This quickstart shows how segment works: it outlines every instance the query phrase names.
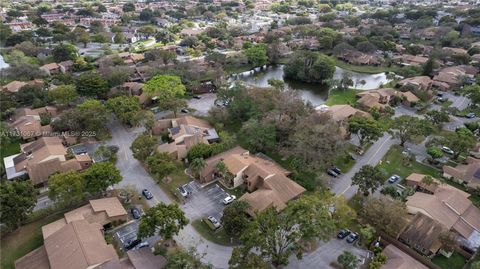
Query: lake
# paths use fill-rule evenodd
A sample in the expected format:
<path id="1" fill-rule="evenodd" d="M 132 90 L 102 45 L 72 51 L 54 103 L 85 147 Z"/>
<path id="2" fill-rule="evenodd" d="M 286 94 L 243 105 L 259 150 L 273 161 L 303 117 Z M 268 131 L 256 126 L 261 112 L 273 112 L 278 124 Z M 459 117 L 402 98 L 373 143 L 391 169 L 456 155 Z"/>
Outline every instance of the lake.
<path id="1" fill-rule="evenodd" d="M 311 83 L 306 83 L 290 80 L 285 80 L 283 78 L 284 73 L 283 69 L 284 65 L 272 65 L 274 66 L 269 66 L 262 69 L 258 68 L 241 73 L 232 75 L 228 81 L 232 82 L 236 80 L 244 81 L 245 83 L 259 87 L 269 87 L 268 82 L 269 79 L 277 79 L 285 81 L 286 86 L 291 89 L 300 91 L 303 99 L 310 102 L 315 106 L 323 104 L 328 97 L 328 86 Z M 360 73 L 351 71 L 348 71 L 352 74 L 353 82 L 364 80 L 365 84 L 363 85 L 357 84 L 356 88 L 360 90 L 368 90 L 377 88 L 381 85 L 390 82 L 385 73 L 373 74 Z M 342 74 L 347 71 L 339 67 L 336 67 L 333 79 L 341 79 Z"/>

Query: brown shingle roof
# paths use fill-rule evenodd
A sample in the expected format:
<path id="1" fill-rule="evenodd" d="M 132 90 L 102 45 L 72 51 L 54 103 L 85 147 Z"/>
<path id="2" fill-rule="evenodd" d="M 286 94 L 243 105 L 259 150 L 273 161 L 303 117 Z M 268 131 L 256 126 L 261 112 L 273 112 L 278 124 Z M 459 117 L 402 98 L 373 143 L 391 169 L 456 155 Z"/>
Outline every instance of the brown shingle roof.
<path id="1" fill-rule="evenodd" d="M 127 252 L 127 255 L 134 267 L 140 269 L 161 269 L 165 267 L 167 262 L 163 256 L 159 255 L 154 255 L 149 248 L 139 248 L 141 249 L 131 250 Z"/>
<path id="2" fill-rule="evenodd" d="M 418 213 L 403 232 L 400 235 L 399 239 L 414 248 L 418 250 L 427 255 L 431 253 L 436 253 L 440 249 L 441 245 L 439 240 L 439 236 L 442 232 L 449 231 L 445 226 L 425 215 L 421 213 Z"/>
<path id="3" fill-rule="evenodd" d="M 407 254 L 396 247 L 390 243 L 383 251 L 383 255 L 384 253 L 387 257 L 387 263 L 382 266 L 381 269 L 428 269 L 428 268 Z"/>
<path id="4" fill-rule="evenodd" d="M 480 160 L 472 157 L 467 157 L 466 162 L 468 164 L 460 164 L 455 167 L 449 166 L 444 166 L 443 169 L 444 175 L 446 176 L 455 178 L 457 180 L 463 181 L 467 183 L 467 185 L 473 188 L 480 187 L 480 176 L 478 175 L 480 172 Z"/>
<path id="5" fill-rule="evenodd" d="M 42 246 L 30 252 L 24 256 L 19 259 L 15 261 L 15 269 L 49 269 L 51 268 L 49 262 L 47 254 L 44 246 Z"/>

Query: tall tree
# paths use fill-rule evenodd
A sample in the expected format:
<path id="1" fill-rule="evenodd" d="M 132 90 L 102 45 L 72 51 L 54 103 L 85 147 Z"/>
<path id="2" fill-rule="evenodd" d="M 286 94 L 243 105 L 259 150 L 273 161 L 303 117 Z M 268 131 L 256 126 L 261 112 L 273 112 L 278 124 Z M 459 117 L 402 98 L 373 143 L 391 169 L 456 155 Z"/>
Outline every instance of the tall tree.
<path id="1" fill-rule="evenodd" d="M 416 136 L 427 135 L 432 132 L 432 127 L 430 122 L 412 116 L 402 115 L 403 116 L 395 117 L 391 125 L 392 133 L 394 137 L 400 139 L 400 145 L 404 146 L 405 142 L 413 140 Z"/>
<path id="2" fill-rule="evenodd" d="M 245 54 L 249 62 L 255 67 L 262 66 L 266 64 L 267 64 L 268 60 L 267 51 L 267 46 L 264 44 L 256 44 L 258 45 L 254 45 L 249 48 L 245 50 Z"/>
<path id="3" fill-rule="evenodd" d="M 331 79 L 335 71 L 335 60 L 325 55 L 314 52 L 299 52 L 295 54 L 285 66 L 285 77 L 297 80 L 308 82 L 312 82 L 325 83 Z"/>
<path id="4" fill-rule="evenodd" d="M 447 134 L 444 140 L 444 144 L 454 151 L 453 157 L 457 160 L 460 155 L 468 155 L 468 151 L 474 147 L 477 141 L 474 135 L 469 129 L 465 128 L 459 128 L 455 132 Z"/>
<path id="5" fill-rule="evenodd" d="M 184 96 L 185 92 L 185 87 L 182 83 L 181 79 L 177 76 L 163 75 L 157 75 L 151 79 L 144 85 L 143 89 L 148 95 L 153 97 L 157 95 L 159 102 L 167 102 L 170 100 Z"/>
<path id="6" fill-rule="evenodd" d="M 53 49 L 52 54 L 53 57 L 56 62 L 59 62 L 71 60 L 75 60 L 78 56 L 78 52 L 75 46 L 74 46 L 70 44 L 63 43 L 58 45 Z"/>
<path id="7" fill-rule="evenodd" d="M 122 179 L 120 172 L 111 162 L 101 162 L 99 163 L 95 163 L 84 171 L 82 175 L 84 179 L 85 191 L 92 195 L 100 194 L 106 192 L 107 188 L 115 184 L 119 183 Z"/>
<path id="8" fill-rule="evenodd" d="M 360 116 L 353 116 L 348 121 L 348 128 L 349 132 L 356 135 L 359 139 L 360 145 L 363 146 L 367 143 L 372 142 L 378 139 L 382 134 L 382 128 L 378 122 L 372 119 Z"/>
<path id="9" fill-rule="evenodd" d="M 287 265 L 290 256 L 294 250 L 299 258 L 302 256 L 300 244 L 300 240 L 309 240 L 313 239 L 328 240 L 336 227 L 330 213 L 328 204 L 317 195 L 305 195 L 297 200 L 291 201 L 285 209 L 279 214 L 274 208 L 267 209 L 257 214 L 255 219 L 250 223 L 240 239 L 245 243 L 241 251 L 249 252 L 255 250 L 254 253 L 259 253 L 262 257 L 270 260 L 274 266 Z"/>
<path id="10" fill-rule="evenodd" d="M 261 123 L 256 119 L 252 118 L 246 122 L 242 125 L 241 134 L 244 137 L 249 149 L 253 151 L 266 151 L 271 150 L 275 147 L 276 143 L 276 130 L 274 124 Z"/>
<path id="11" fill-rule="evenodd" d="M 78 77 L 75 82 L 76 88 L 79 94 L 83 96 L 100 97 L 104 96 L 109 90 L 108 83 L 99 73 L 95 72 L 85 72 Z"/>
<path id="12" fill-rule="evenodd" d="M 142 134 L 137 137 L 132 144 L 130 148 L 132 150 L 134 158 L 135 158 L 141 161 L 145 161 L 155 150 L 155 146 L 158 142 L 156 137 L 153 137 L 148 135 Z"/>
<path id="13" fill-rule="evenodd" d="M 362 217 L 377 230 L 385 232 L 391 236 L 396 237 L 398 234 L 404 227 L 406 223 L 407 212 L 406 208 L 405 203 L 397 199 L 393 200 L 389 199 L 385 197 L 376 198 L 370 197 L 365 203 L 361 212 Z"/>
<path id="14" fill-rule="evenodd" d="M 139 225 L 138 234 L 138 238 L 146 238 L 157 234 L 166 240 L 171 240 L 175 234 L 176 236 L 181 229 L 188 224 L 188 220 L 181 209 L 177 204 L 165 204 L 161 202 L 155 206 L 147 209 L 142 217 Z"/>
<path id="15" fill-rule="evenodd" d="M 205 160 L 202 158 L 196 158 L 191 161 L 189 166 L 190 170 L 194 175 L 197 179 L 199 177 L 204 168 L 205 168 L 206 164 Z"/>
<path id="16" fill-rule="evenodd" d="M 363 192 L 366 197 L 371 193 L 372 194 L 380 187 L 382 186 L 385 180 L 383 175 L 381 171 L 377 168 L 369 165 L 364 165 L 352 178 L 352 185 L 359 185 L 359 190 Z"/>
<path id="17" fill-rule="evenodd" d="M 225 230 L 229 235 L 234 236 L 240 236 L 244 231 L 247 227 L 250 221 L 245 211 L 251 206 L 245 201 L 238 200 L 240 201 L 235 201 L 228 206 L 224 208 L 222 217 L 221 218 L 221 222 Z"/>
<path id="18" fill-rule="evenodd" d="M 74 85 L 61 85 L 57 87 L 49 90 L 48 93 L 49 99 L 56 102 L 57 104 L 62 105 L 67 105 L 71 102 L 75 100 L 78 96 Z"/>
<path id="19" fill-rule="evenodd" d="M 81 173 L 77 171 L 68 171 L 70 172 L 58 173 L 54 174 L 49 177 L 49 191 L 48 195 L 50 199 L 66 204 L 71 204 L 75 202 L 81 201 L 85 197 L 84 188 L 84 179 Z"/>
<path id="20" fill-rule="evenodd" d="M 10 182 L 2 182 L 0 185 L 0 217 L 2 221 L 8 228 L 13 229 L 19 226 L 20 224 L 33 209 L 36 203 L 37 199 L 36 195 L 37 193 L 31 181 L 12 181 Z"/>
<path id="21" fill-rule="evenodd" d="M 141 110 L 140 103 L 138 97 L 134 96 L 127 96 L 123 95 L 125 96 L 120 96 L 112 98 L 108 100 L 106 105 L 108 109 L 112 111 L 118 118 L 122 123 L 131 125 L 132 126 L 136 125 L 135 119 L 139 120 L 136 116 Z"/>
<path id="22" fill-rule="evenodd" d="M 230 269 L 268 269 L 272 267 L 259 255 L 254 253 L 248 252 L 241 248 L 237 247 L 233 249 L 231 258 L 229 261 Z"/>
<path id="23" fill-rule="evenodd" d="M 425 114 L 425 118 L 431 122 L 435 125 L 440 125 L 443 123 L 449 122 L 450 121 L 450 117 L 448 113 L 446 111 L 442 110 L 430 110 Z"/>
<path id="24" fill-rule="evenodd" d="M 162 180 L 171 173 L 176 170 L 176 166 L 172 157 L 167 153 L 158 153 L 158 152 L 153 155 L 147 158 L 146 161 L 149 171 L 155 176 L 158 181 Z"/>
<path id="25" fill-rule="evenodd" d="M 74 117 L 80 117 L 80 129 L 76 129 L 76 131 L 92 131 L 101 132 L 106 129 L 106 125 L 109 119 L 110 119 L 109 114 L 104 104 L 103 104 L 98 100 L 91 99 L 87 99 L 81 104 L 77 105 L 76 109 L 70 111 L 78 114 Z"/>

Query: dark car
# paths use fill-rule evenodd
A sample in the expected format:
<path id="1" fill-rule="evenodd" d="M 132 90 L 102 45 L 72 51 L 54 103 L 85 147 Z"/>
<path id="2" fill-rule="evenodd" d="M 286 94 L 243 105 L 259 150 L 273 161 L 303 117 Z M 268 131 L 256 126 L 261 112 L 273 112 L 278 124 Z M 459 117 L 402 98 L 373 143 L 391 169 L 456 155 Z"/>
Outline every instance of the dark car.
<path id="1" fill-rule="evenodd" d="M 141 216 L 141 212 L 138 208 L 134 207 L 132 209 L 131 207 L 131 212 L 134 219 L 139 219 Z"/>
<path id="2" fill-rule="evenodd" d="M 125 247 L 124 245 L 125 250 L 129 250 L 134 248 L 136 246 L 142 242 L 140 239 L 136 239 L 132 241 L 127 243 Z"/>
<path id="3" fill-rule="evenodd" d="M 152 199 L 153 197 L 152 193 L 146 189 L 145 189 L 141 191 L 143 192 L 142 193 L 146 198 L 148 200 Z"/>
<path id="4" fill-rule="evenodd" d="M 201 99 L 201 96 L 197 95 L 194 95 L 193 98 L 196 99 Z"/>
<path id="5" fill-rule="evenodd" d="M 357 239 L 358 241 L 359 235 L 356 233 L 354 232 L 352 233 L 348 236 L 346 240 L 348 243 L 352 243 L 356 241 Z"/>
<path id="6" fill-rule="evenodd" d="M 469 113 L 465 116 L 470 119 L 472 118 L 475 118 L 476 116 L 476 114 L 474 113 Z"/>
<path id="7" fill-rule="evenodd" d="M 330 170 L 327 170 L 327 174 L 335 178 L 338 177 L 338 174 L 334 171 L 332 169 L 328 169 Z"/>
<path id="8" fill-rule="evenodd" d="M 179 110 L 183 113 L 189 113 L 188 109 L 183 108 L 184 109 Z"/>
<path id="9" fill-rule="evenodd" d="M 344 229 L 342 230 L 337 234 L 337 238 L 339 239 L 343 239 L 352 233 L 349 230 L 345 229 Z"/>
<path id="10" fill-rule="evenodd" d="M 337 174 L 339 175 L 343 173 L 342 172 L 338 167 L 334 166 L 330 169 L 333 171 Z"/>

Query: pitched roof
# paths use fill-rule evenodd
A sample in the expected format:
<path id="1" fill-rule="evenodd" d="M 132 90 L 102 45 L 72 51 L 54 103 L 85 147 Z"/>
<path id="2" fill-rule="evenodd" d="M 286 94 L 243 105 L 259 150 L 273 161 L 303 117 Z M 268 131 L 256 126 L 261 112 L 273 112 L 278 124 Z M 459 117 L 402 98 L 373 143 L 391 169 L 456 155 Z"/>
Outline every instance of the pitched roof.
<path id="1" fill-rule="evenodd" d="M 439 236 L 442 232 L 449 231 L 445 226 L 425 215 L 421 213 L 418 213 L 401 234 L 399 237 L 402 241 L 413 247 L 422 251 L 424 250 L 428 250 L 432 253 L 436 253 L 440 249 L 441 245 L 439 240 Z"/>
<path id="2" fill-rule="evenodd" d="M 112 245 L 108 245 L 105 240 L 101 231 L 103 229 L 102 225 L 89 223 L 85 220 L 79 220 L 66 225 L 45 239 L 44 243 L 51 269 L 84 269 L 90 266 L 105 262 L 114 259 L 118 259 L 116 252 Z"/>
<path id="3" fill-rule="evenodd" d="M 455 191 L 468 198 L 470 194 L 445 183 L 442 183 L 440 180 L 433 178 L 433 183 L 429 185 L 426 184 L 422 182 L 423 178 L 424 178 L 428 175 L 416 173 L 411 173 L 406 179 L 406 184 L 410 186 L 418 186 L 431 192 L 434 193 L 437 191 L 442 191 L 442 189 L 444 189 L 448 191 Z"/>
<path id="4" fill-rule="evenodd" d="M 372 116 L 368 113 L 355 108 L 349 105 L 334 105 L 324 109 L 323 111 L 326 111 L 332 115 L 332 119 L 338 122 L 340 121 L 344 121 L 352 116 L 355 116 L 370 117 Z"/>
<path id="5" fill-rule="evenodd" d="M 396 247 L 390 243 L 383 251 L 383 255 L 384 253 L 387 257 L 387 263 L 382 266 L 381 269 L 428 269 L 428 268 L 407 254 Z"/>
<path id="6" fill-rule="evenodd" d="M 444 174 L 448 175 L 458 180 L 462 181 L 467 182 L 467 185 L 473 188 L 480 187 L 480 160 L 472 157 L 467 157 L 466 162 L 468 164 L 460 164 L 455 167 L 449 166 L 444 166 L 443 168 Z"/>
<path id="7" fill-rule="evenodd" d="M 127 251 L 128 258 L 135 268 L 142 269 L 161 269 L 165 267 L 167 262 L 163 256 L 159 255 L 154 255 L 150 249 L 151 248 L 142 248 L 138 249 Z"/>
<path id="8" fill-rule="evenodd" d="M 18 258 L 15 262 L 15 269 L 51 269 L 46 251 L 45 247 L 42 244 L 42 246 L 30 252 L 24 256 L 19 259 Z"/>

